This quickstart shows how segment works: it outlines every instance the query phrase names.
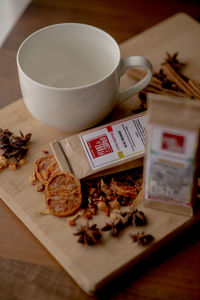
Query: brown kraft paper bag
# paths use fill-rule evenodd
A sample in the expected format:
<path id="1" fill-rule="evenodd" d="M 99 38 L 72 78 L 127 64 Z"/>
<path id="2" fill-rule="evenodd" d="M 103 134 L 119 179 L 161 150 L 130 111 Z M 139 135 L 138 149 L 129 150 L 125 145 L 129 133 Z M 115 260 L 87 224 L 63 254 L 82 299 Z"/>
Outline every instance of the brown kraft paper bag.
<path id="1" fill-rule="evenodd" d="M 51 146 L 60 168 L 63 172 L 71 172 L 76 175 L 79 179 L 89 178 L 120 172 L 125 170 L 138 167 L 143 165 L 143 158 L 145 153 L 146 135 L 146 117 L 145 113 L 140 113 L 97 127 L 91 129 L 74 135 L 62 140 L 52 142 Z"/>
<path id="2" fill-rule="evenodd" d="M 147 128 L 147 143 L 144 174 L 145 184 L 145 188 L 144 205 L 152 208 L 164 210 L 180 214 L 189 215 L 193 215 L 194 206 L 196 195 L 196 178 L 199 155 L 199 142 L 200 120 L 200 102 L 193 100 L 176 98 L 162 95 L 148 94 L 148 101 Z"/>

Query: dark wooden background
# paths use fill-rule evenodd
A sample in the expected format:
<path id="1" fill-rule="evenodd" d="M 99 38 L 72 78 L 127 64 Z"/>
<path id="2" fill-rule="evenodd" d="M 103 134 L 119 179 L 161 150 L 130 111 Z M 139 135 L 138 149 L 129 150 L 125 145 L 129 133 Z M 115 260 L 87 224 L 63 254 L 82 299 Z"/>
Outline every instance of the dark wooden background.
<path id="1" fill-rule="evenodd" d="M 9 234 L 6 241 L 0 241 L 0 300 L 14 299 L 18 300 L 25 299 L 71 300 L 86 299 L 150 299 L 200 299 L 200 222 L 152 255 L 127 273 L 122 275 L 100 291 L 96 297 L 90 297 L 84 294 L 68 275 L 64 272 L 47 252 L 7 207 L 4 203 L 0 202 L 1 211 L 0 220 L 0 232 L 6 229 L 1 226 L 1 218 L 4 218 L 4 227 L 6 223 Z M 30 34 L 40 28 L 51 24 L 65 22 L 81 22 L 97 26 L 107 31 L 120 43 L 128 39 L 177 12 L 185 12 L 200 21 L 200 1 L 162 0 L 33 0 L 0 49 L 0 108 L 20 98 L 21 94 L 17 76 L 16 59 L 16 52 L 22 41 Z M 19 234 L 24 237 L 24 245 L 19 245 L 19 251 L 23 251 L 22 255 L 27 256 L 27 260 L 15 259 L 15 254 L 12 253 L 12 239 L 17 243 L 16 226 L 19 230 Z M 35 261 L 28 262 L 30 251 L 34 253 Z M 47 265 L 42 262 L 42 257 L 48 261 Z M 3 249 L 3 242 L 8 246 Z"/>
<path id="2" fill-rule="evenodd" d="M 16 53 L 19 46 L 26 37 L 33 32 L 47 25 L 64 22 L 78 22 L 85 23 L 100 27 L 109 33 L 120 43 L 141 32 L 149 27 L 174 14 L 181 11 L 187 13 L 196 19 L 200 19 L 200 1 L 198 0 L 119 0 L 33 0 L 32 2 L 16 25 L 0 50 L 0 107 L 1 107 L 21 97 L 17 75 L 16 62 Z"/>

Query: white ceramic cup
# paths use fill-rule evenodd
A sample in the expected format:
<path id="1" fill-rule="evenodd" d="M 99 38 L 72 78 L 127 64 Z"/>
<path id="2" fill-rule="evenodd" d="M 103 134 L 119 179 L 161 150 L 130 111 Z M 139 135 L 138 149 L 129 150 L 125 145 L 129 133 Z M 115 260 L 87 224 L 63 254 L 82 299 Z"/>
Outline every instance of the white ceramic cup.
<path id="1" fill-rule="evenodd" d="M 118 45 L 114 39 L 107 33 L 98 28 L 89 25 L 76 23 L 64 23 L 49 26 L 41 29 L 30 35 L 20 46 L 17 55 L 17 62 L 20 84 L 22 93 L 26 106 L 33 116 L 45 124 L 51 127 L 66 131 L 77 131 L 85 129 L 98 123 L 108 115 L 116 104 L 125 100 L 146 87 L 152 78 L 152 67 L 150 62 L 145 58 L 141 56 L 137 56 L 129 57 L 124 59 L 120 57 L 120 50 Z M 139 82 L 122 92 L 119 92 L 119 81 L 126 69 L 135 66 L 144 67 L 147 72 L 146 76 Z"/>

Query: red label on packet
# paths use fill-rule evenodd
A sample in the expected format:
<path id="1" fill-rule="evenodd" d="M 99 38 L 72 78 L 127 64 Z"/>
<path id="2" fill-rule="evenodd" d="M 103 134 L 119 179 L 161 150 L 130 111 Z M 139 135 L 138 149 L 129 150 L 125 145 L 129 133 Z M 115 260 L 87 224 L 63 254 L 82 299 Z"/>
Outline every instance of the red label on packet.
<path id="1" fill-rule="evenodd" d="M 138 115 L 131 116 L 126 119 L 113 122 L 111 125 L 106 125 L 90 131 L 79 135 L 81 141 L 87 156 L 92 169 L 93 170 L 100 168 L 104 168 L 109 165 L 117 163 L 121 161 L 129 159 L 132 157 L 138 158 L 144 155 L 145 151 L 146 131 L 145 126 L 146 122 L 146 118 L 144 114 L 137 116 Z"/>
<path id="2" fill-rule="evenodd" d="M 107 136 L 106 135 L 102 135 L 95 138 L 91 139 L 87 141 L 87 144 L 89 148 L 93 158 L 96 158 L 113 152 L 112 146 L 111 145 L 109 141 Z"/>
<path id="3" fill-rule="evenodd" d="M 184 154 L 185 152 L 185 137 L 180 135 L 177 135 L 169 133 L 164 132 L 162 136 L 162 149 L 165 150 L 178 153 Z"/>

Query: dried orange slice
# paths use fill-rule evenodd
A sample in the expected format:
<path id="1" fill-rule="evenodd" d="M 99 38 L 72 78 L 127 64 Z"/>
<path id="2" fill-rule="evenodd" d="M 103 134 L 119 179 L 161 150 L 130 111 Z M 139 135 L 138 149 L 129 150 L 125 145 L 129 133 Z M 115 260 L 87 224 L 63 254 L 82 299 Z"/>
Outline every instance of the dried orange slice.
<path id="1" fill-rule="evenodd" d="M 79 180 L 76 176 L 71 173 L 63 172 L 59 172 L 51 177 L 47 184 L 45 189 L 45 193 L 51 192 L 55 193 L 57 190 L 60 193 L 68 194 L 73 192 L 77 190 L 80 191 L 81 189 L 81 185 Z"/>
<path id="2" fill-rule="evenodd" d="M 82 202 L 82 198 L 81 193 L 76 192 L 74 193 L 62 195 L 51 195 L 45 196 L 46 200 L 47 207 L 52 215 L 54 215 L 60 217 L 64 217 L 73 215 L 76 211 L 77 212 L 80 207 Z"/>
<path id="3" fill-rule="evenodd" d="M 82 199 L 81 186 L 79 179 L 75 176 L 73 174 L 69 173 L 60 172 L 60 173 L 53 175 L 49 180 L 45 188 L 45 199 L 47 207 L 52 215 L 63 217 L 72 215 L 77 212 L 80 207 L 82 203 Z"/>
<path id="4" fill-rule="evenodd" d="M 42 184 L 46 185 L 49 179 L 52 175 L 53 174 L 60 172 L 60 170 L 56 160 L 54 156 L 52 155 L 48 155 L 50 156 L 46 156 L 39 158 L 35 163 L 34 168 L 37 177 Z"/>
<path id="5" fill-rule="evenodd" d="M 138 195 L 138 191 L 137 191 L 136 187 L 130 185 L 124 184 L 126 183 L 114 181 L 114 179 L 112 179 L 110 185 L 110 189 L 117 194 L 122 196 L 134 198 Z"/>

